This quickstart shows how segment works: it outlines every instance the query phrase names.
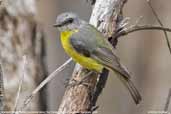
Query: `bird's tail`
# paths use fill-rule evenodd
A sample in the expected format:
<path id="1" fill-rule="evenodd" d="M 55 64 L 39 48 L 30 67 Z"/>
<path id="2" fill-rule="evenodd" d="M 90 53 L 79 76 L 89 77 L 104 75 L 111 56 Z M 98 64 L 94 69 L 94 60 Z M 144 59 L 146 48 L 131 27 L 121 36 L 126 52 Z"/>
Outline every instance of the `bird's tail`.
<path id="1" fill-rule="evenodd" d="M 138 90 L 136 88 L 131 80 L 127 78 L 127 79 L 123 76 L 119 76 L 120 80 L 122 81 L 125 86 L 129 91 L 133 99 L 136 104 L 139 104 L 142 99 L 140 94 Z"/>
<path id="2" fill-rule="evenodd" d="M 117 69 L 112 68 L 114 71 L 118 73 L 117 75 L 124 85 L 129 91 L 133 99 L 136 104 L 139 104 L 142 99 L 142 98 L 139 92 L 133 83 L 130 78 L 132 77 L 130 75 L 126 68 L 122 65 L 119 65 L 121 66 Z"/>

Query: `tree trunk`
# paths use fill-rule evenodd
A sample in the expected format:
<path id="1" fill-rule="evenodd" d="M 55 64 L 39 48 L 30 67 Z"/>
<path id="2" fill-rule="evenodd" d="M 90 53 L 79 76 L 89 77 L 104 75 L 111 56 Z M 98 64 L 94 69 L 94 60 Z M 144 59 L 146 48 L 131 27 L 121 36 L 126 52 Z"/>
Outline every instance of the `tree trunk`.
<path id="1" fill-rule="evenodd" d="M 22 75 L 24 75 L 24 77 L 18 105 L 16 107 L 20 108 L 26 96 L 30 95 L 30 94 L 35 87 L 41 82 L 46 74 L 44 62 L 44 43 L 43 39 L 44 35 L 42 30 L 35 19 L 36 9 L 34 0 L 4 0 L 0 8 L 0 63 L 1 61 L 3 71 L 4 79 L 5 96 L 4 105 L 5 105 L 4 110 L 14 110 L 15 99 L 17 94 L 20 79 L 21 79 Z M 36 98 L 35 98 L 26 110 L 40 110 L 40 108 L 44 108 L 45 105 L 40 101 L 45 99 L 41 99 L 40 95 Z M 25 71 L 23 71 L 23 56 L 26 56 L 26 60 Z"/>
<path id="2" fill-rule="evenodd" d="M 99 91 L 96 95 L 95 93 L 98 88 L 97 87 L 100 78 L 98 78 L 98 74 L 97 73 L 93 73 L 82 83 L 77 85 L 71 86 L 73 82 L 73 80 L 77 82 L 81 81 L 88 72 L 88 71 L 77 64 L 75 68 L 74 72 L 68 86 L 66 90 L 61 104 L 60 105 L 59 109 L 59 113 L 65 113 L 70 114 L 68 113 L 77 114 L 92 113 L 92 111 L 96 108 L 95 106 L 98 95 L 99 97 L 100 92 Z M 117 26 L 122 18 L 122 13 L 121 11 L 126 0 L 96 0 L 96 2 L 94 5 L 94 6 L 90 20 L 90 24 L 94 25 L 97 29 L 103 33 L 106 38 L 110 38 L 115 31 L 117 27 Z M 114 46 L 115 46 L 117 42 L 113 42 Z M 101 81 L 107 81 L 105 80 L 107 79 L 103 80 Z M 103 85 L 100 86 L 102 86 L 101 90 L 103 87 Z"/>

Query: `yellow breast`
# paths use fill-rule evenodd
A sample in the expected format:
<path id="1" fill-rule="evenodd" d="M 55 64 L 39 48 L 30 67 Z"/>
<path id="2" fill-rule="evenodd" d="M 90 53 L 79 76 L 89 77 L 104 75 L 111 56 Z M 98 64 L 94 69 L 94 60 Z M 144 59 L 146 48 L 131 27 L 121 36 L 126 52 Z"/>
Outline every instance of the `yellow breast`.
<path id="1" fill-rule="evenodd" d="M 81 54 L 80 54 L 74 50 L 71 44 L 70 43 L 69 39 L 72 34 L 78 31 L 76 30 L 74 31 L 69 31 L 61 32 L 61 42 L 64 49 L 68 55 L 72 57 L 74 61 L 75 61 L 84 67 L 88 69 L 98 71 L 96 72 L 101 72 L 103 68 L 103 66 L 93 59 L 88 57 L 86 57 Z"/>

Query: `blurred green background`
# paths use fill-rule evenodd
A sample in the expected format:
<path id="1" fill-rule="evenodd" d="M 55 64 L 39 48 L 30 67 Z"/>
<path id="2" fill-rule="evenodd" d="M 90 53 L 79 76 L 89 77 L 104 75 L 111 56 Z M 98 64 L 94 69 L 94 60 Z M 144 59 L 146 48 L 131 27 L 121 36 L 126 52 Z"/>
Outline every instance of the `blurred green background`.
<path id="1" fill-rule="evenodd" d="M 168 92 L 171 85 L 171 56 L 167 47 L 163 32 L 159 31 L 142 31 L 140 32 L 132 33 L 124 37 L 120 38 L 117 47 L 117 52 L 122 62 L 127 66 L 129 70 L 132 74 L 132 79 L 142 95 L 143 99 L 140 105 L 136 106 L 130 96 L 128 92 L 123 86 L 117 78 L 111 73 L 106 86 L 98 101 L 97 105 L 99 105 L 98 114 L 145 114 L 149 111 L 158 111 L 163 110 Z M 68 57 L 65 53 L 61 46 L 59 36 L 59 32 L 52 26 L 55 22 L 57 15 L 63 12 L 67 11 L 71 11 L 76 13 L 82 18 L 88 21 L 91 14 L 91 6 L 84 0 L 37 0 L 37 5 L 38 9 L 37 16 L 38 21 L 43 25 L 46 34 L 47 54 L 47 64 L 49 73 L 53 71 L 68 59 Z M 149 7 L 146 0 L 128 0 L 124 8 L 124 17 L 131 17 L 130 24 L 134 24 L 137 19 L 141 16 L 144 16 L 140 23 L 143 24 L 158 24 Z M 74 66 L 73 62 L 65 71 L 56 76 L 54 80 L 50 82 L 48 91 L 49 109 L 52 111 L 57 110 L 60 103 L 65 90 L 64 84 L 71 74 Z M 167 0 L 152 0 L 153 6 L 159 15 L 164 25 L 171 28 L 171 13 L 170 15 L 171 6 L 170 8 L 171 1 Z"/>

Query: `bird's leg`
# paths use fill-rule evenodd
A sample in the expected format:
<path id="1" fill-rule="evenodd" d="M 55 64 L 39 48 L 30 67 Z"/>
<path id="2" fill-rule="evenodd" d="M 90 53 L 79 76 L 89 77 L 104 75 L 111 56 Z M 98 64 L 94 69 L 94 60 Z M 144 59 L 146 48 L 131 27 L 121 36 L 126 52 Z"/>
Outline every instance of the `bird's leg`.
<path id="1" fill-rule="evenodd" d="M 72 79 L 70 83 L 68 85 L 71 87 L 82 84 L 82 85 L 86 86 L 90 86 L 86 83 L 86 81 L 89 77 L 89 75 L 90 77 L 93 72 L 94 74 L 94 71 L 90 71 L 85 75 L 84 76 L 80 81 L 79 81 Z"/>
<path id="2" fill-rule="evenodd" d="M 85 83 L 85 82 L 89 77 L 89 75 L 90 77 L 93 72 L 94 74 L 94 71 L 89 71 L 83 78 L 79 83 L 80 84 Z"/>

